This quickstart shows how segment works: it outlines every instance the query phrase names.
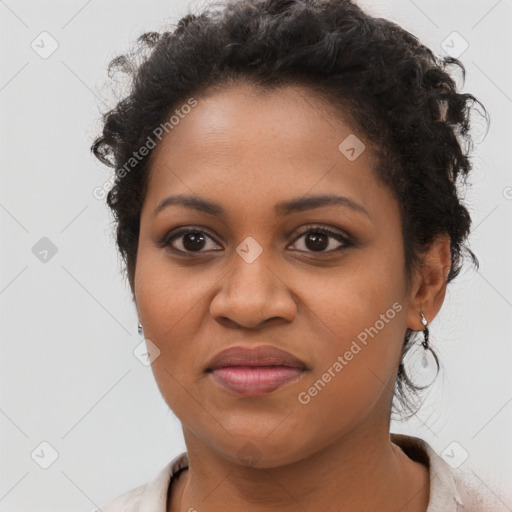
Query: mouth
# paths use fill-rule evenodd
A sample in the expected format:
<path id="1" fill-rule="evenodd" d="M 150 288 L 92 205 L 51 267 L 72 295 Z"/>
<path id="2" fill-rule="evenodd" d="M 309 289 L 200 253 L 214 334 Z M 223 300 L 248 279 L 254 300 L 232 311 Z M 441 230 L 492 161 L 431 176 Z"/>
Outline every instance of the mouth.
<path id="1" fill-rule="evenodd" d="M 268 345 L 249 349 L 239 346 L 224 350 L 214 357 L 205 371 L 221 388 L 236 395 L 255 396 L 262 396 L 280 388 L 286 384 L 295 380 L 307 369 L 306 364 L 291 354 L 280 349 Z"/>

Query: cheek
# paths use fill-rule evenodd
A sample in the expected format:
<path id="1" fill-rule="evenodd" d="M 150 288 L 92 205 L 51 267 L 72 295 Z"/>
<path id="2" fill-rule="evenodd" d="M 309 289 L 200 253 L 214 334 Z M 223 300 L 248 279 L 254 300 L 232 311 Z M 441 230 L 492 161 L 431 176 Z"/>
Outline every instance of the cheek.
<path id="1" fill-rule="evenodd" d="M 196 278 L 186 278 L 186 272 L 177 270 L 157 255 L 152 257 L 147 254 L 137 261 L 136 282 L 136 293 L 137 305 L 144 328 L 144 336 L 158 347 L 159 355 L 153 361 L 151 366 L 157 386 L 169 407 L 180 417 L 186 416 L 191 407 L 190 397 L 188 391 L 192 387 L 195 376 L 200 373 L 197 355 L 199 350 L 193 339 L 199 339 L 201 321 L 200 312 L 204 307 L 206 291 Z"/>
<path id="2" fill-rule="evenodd" d="M 211 341 L 205 328 L 212 292 L 222 275 L 217 271 L 197 266 L 179 266 L 172 263 L 164 251 L 145 250 L 142 246 L 135 276 L 137 305 L 144 328 L 144 335 L 158 347 L 160 354 L 154 361 L 152 366 L 155 377 L 164 397 L 170 402 L 178 398 L 179 393 L 186 395 L 183 388 L 188 389 L 203 372 L 205 354 L 211 353 Z"/>
<path id="3" fill-rule="evenodd" d="M 347 432 L 353 428 L 362 420 L 373 414 L 375 418 L 387 416 L 386 405 L 393 391 L 397 365 L 399 360 L 402 343 L 402 325 L 405 321 L 405 309 L 401 303 L 383 295 L 364 300 L 340 301 L 336 305 L 333 301 L 330 306 L 331 319 L 329 325 L 333 333 L 316 340 L 314 353 L 318 355 L 311 376 L 298 391 L 297 400 L 303 412 L 301 427 L 306 438 L 315 438 L 318 442 L 327 444 L 341 432 Z M 307 418 L 318 418 L 317 422 L 306 421 Z M 321 315 L 322 311 L 316 311 L 317 316 Z"/>
<path id="4" fill-rule="evenodd" d="M 405 309 L 402 303 L 381 296 L 379 301 L 352 302 L 340 305 L 336 319 L 330 322 L 329 329 L 323 329 L 322 334 L 313 338 L 315 359 L 315 366 L 311 381 L 320 379 L 332 388 L 339 388 L 341 401 L 344 395 L 349 402 L 356 397 L 362 398 L 362 394 L 366 389 L 368 398 L 374 393 L 378 393 L 378 388 L 385 386 L 387 381 L 391 378 L 399 359 L 402 345 L 405 319 Z M 322 315 L 326 311 L 317 311 L 316 316 L 323 320 Z M 331 386 L 330 382 L 335 382 L 335 386 Z"/>
<path id="5" fill-rule="evenodd" d="M 303 295 L 311 331 L 317 333 L 312 338 L 316 363 L 313 374 L 308 382 L 313 387 L 302 389 L 306 393 L 304 399 L 315 413 L 323 417 L 337 411 L 337 407 L 344 408 L 347 417 L 356 418 L 368 412 L 385 389 L 394 384 L 394 372 L 400 356 L 405 328 L 405 307 L 403 291 L 402 259 L 400 251 L 393 249 L 387 253 L 376 250 L 360 256 L 344 269 L 318 280 L 318 276 L 307 285 L 309 293 Z"/>
<path id="6" fill-rule="evenodd" d="M 391 246 L 354 252 L 344 265 L 330 271 L 301 277 L 303 293 L 302 298 L 307 307 L 305 313 L 309 310 L 314 314 L 310 320 L 316 322 L 324 334 L 329 346 L 338 339 L 343 345 L 360 335 L 363 342 L 368 328 L 380 339 L 392 339 L 400 336 L 405 320 L 400 312 L 405 310 L 403 259 L 399 248 Z M 375 325 L 379 332 L 375 334 Z"/>
<path id="7" fill-rule="evenodd" d="M 171 334 L 175 329 L 179 329 L 178 322 L 181 318 L 185 319 L 188 314 L 194 314 L 194 308 L 203 298 L 214 280 L 210 278 L 207 271 L 201 271 L 199 266 L 181 266 L 173 263 L 170 257 L 164 249 L 152 247 L 149 236 L 141 234 L 141 242 L 139 246 L 135 276 L 135 291 L 137 306 L 141 316 L 141 321 L 153 332 L 155 339 L 162 339 L 162 331 Z"/>

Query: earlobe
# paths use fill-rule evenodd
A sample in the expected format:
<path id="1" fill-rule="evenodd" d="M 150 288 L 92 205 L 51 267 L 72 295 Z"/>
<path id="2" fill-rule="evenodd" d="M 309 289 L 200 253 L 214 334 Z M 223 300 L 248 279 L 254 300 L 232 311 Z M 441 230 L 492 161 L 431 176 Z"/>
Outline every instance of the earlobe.
<path id="1" fill-rule="evenodd" d="M 422 265 L 418 273 L 414 286 L 411 291 L 410 307 L 407 316 L 407 325 L 410 329 L 419 330 L 423 329 L 423 325 L 421 322 L 421 314 L 422 312 L 430 323 L 438 313 L 443 303 L 446 292 L 447 284 L 447 279 L 451 266 L 451 241 L 449 235 L 443 233 L 436 237 L 429 250 L 423 257 Z"/>

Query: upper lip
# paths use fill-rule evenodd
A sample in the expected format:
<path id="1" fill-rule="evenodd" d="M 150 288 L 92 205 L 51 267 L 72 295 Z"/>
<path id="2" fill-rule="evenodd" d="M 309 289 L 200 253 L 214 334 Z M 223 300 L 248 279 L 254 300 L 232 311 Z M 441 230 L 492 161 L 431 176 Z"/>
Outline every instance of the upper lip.
<path id="1" fill-rule="evenodd" d="M 297 368 L 306 369 L 305 363 L 288 352 L 270 345 L 263 345 L 252 348 L 248 348 L 240 346 L 233 347 L 223 350 L 215 355 L 208 364 L 206 371 L 210 371 L 218 368 L 234 366 L 285 366 Z"/>

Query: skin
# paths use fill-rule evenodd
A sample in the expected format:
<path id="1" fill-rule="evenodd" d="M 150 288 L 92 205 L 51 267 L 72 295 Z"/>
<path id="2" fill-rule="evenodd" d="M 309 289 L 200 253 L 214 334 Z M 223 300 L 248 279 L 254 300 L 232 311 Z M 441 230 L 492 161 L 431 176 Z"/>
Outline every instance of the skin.
<path id="1" fill-rule="evenodd" d="M 195 511 L 337 511 L 426 512 L 430 479 L 427 467 L 411 460 L 389 437 L 389 421 L 392 393 L 406 329 L 422 330 L 420 310 L 431 323 L 442 305 L 450 263 L 449 236 L 439 236 L 415 273 L 409 290 L 406 286 L 399 206 L 391 191 L 377 180 L 371 142 L 358 133 L 311 90 L 292 85 L 262 92 L 242 83 L 200 95 L 197 105 L 162 140 L 152 156 L 150 181 L 143 205 L 133 295 L 145 336 L 161 350 L 152 365 L 156 382 L 166 402 L 182 423 L 190 464 L 173 486 L 166 510 L 174 512 Z M 296 380 L 262 397 L 235 396 L 220 388 L 204 370 L 212 357 L 228 346 L 270 344 L 288 351 L 305 362 L 309 369 Z M 367 327 L 372 326 L 397 302 L 403 307 L 308 404 L 299 403 L 298 394 L 308 390 Z M 366 209 L 368 216 L 339 204 L 277 216 L 273 206 L 282 200 L 322 194 L 345 195 Z M 219 203 L 227 212 L 223 218 L 172 204 L 154 217 L 153 213 L 160 201 L 175 194 L 187 194 Z M 206 239 L 204 245 L 181 256 L 171 249 L 186 251 L 185 236 L 176 237 L 168 247 L 157 246 L 159 239 L 183 226 L 200 228 Z M 325 252 L 314 248 L 306 235 L 320 226 L 354 237 L 354 246 L 327 237 Z M 352 162 L 337 147 L 351 133 L 366 143 L 366 150 Z M 262 253 L 250 264 L 235 251 L 249 235 L 262 247 Z M 252 453 L 252 461 L 241 458 L 239 451 Z"/>

